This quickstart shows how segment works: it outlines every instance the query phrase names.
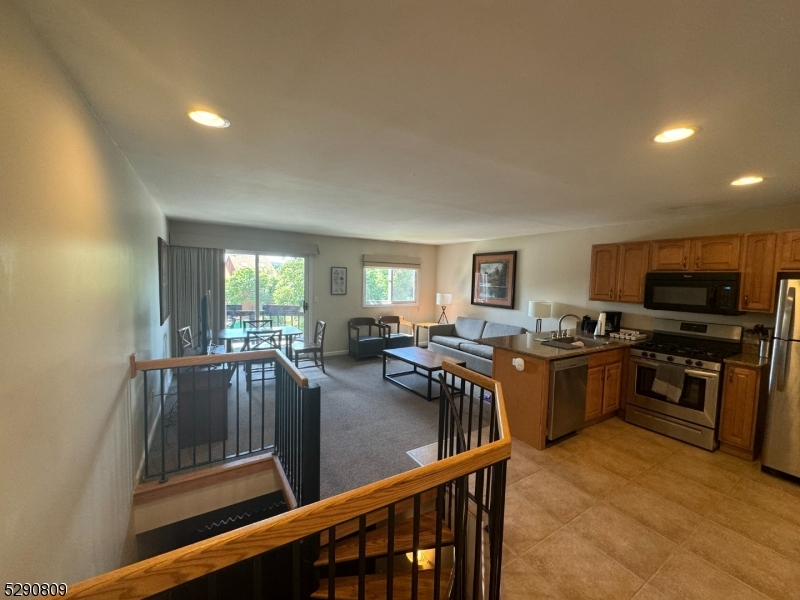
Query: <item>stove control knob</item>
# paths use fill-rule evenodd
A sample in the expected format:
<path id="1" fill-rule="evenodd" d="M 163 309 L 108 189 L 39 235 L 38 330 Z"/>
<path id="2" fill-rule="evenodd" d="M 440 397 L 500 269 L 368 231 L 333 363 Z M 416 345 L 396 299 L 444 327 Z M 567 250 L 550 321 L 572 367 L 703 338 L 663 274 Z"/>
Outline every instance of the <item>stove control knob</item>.
<path id="1" fill-rule="evenodd" d="M 648 356 L 648 352 L 644 351 L 646 352 L 642 352 L 641 354 L 643 357 L 647 357 Z"/>
<path id="2" fill-rule="evenodd" d="M 656 358 L 656 354 L 654 353 L 650 353 L 649 356 L 651 359 L 655 359 Z"/>
<path id="3" fill-rule="evenodd" d="M 692 360 L 688 359 L 686 359 L 685 362 L 685 364 L 690 365 L 692 365 Z"/>
<path id="4" fill-rule="evenodd" d="M 703 365 L 703 362 L 698 360 L 698 361 L 695 362 L 695 366 L 700 367 L 704 366 Z"/>
<path id="5" fill-rule="evenodd" d="M 674 357 L 672 356 L 667 356 L 667 361 L 671 361 L 670 362 L 674 361 Z"/>

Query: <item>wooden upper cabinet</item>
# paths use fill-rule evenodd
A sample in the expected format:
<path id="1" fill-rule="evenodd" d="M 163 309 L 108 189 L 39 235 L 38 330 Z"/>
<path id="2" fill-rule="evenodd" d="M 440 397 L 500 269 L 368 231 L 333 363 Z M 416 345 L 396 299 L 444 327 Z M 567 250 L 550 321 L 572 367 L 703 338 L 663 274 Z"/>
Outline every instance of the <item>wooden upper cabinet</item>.
<path id="1" fill-rule="evenodd" d="M 692 241 L 692 259 L 689 269 L 697 271 L 735 271 L 739 269 L 740 258 L 741 236 L 734 235 L 732 236 L 719 236 L 698 238 Z"/>
<path id="2" fill-rule="evenodd" d="M 774 302 L 776 283 L 776 250 L 778 235 L 774 233 L 764 233 L 762 234 L 749 234 L 745 237 L 743 266 L 740 290 L 739 310 L 752 311 L 773 312 Z"/>
<path id="3" fill-rule="evenodd" d="M 800 231 L 789 231 L 781 234 L 781 245 L 778 270 L 800 270 Z"/>
<path id="4" fill-rule="evenodd" d="M 616 284 L 618 249 L 618 244 L 592 245 L 591 275 L 590 288 L 590 300 L 614 300 L 617 288 Z"/>
<path id="5" fill-rule="evenodd" d="M 720 441 L 747 450 L 753 449 L 759 389 L 759 380 L 760 374 L 758 370 L 735 366 L 726 366 L 726 374 L 723 389 L 721 419 L 719 437 Z"/>
<path id="6" fill-rule="evenodd" d="M 644 303 L 644 284 L 645 276 L 648 270 L 648 265 L 650 242 L 622 244 L 618 246 L 617 293 L 617 301 L 623 302 Z"/>
<path id="7" fill-rule="evenodd" d="M 691 269 L 690 258 L 692 246 L 692 240 L 688 239 L 677 239 L 673 240 L 663 240 L 651 242 L 650 255 L 650 271 L 681 271 Z"/>
<path id="8" fill-rule="evenodd" d="M 661 240 L 652 242 L 650 251 L 651 255 L 650 266 L 650 271 L 735 271 L 739 269 L 739 262 L 741 242 L 741 235 L 719 236 L 688 239 Z"/>

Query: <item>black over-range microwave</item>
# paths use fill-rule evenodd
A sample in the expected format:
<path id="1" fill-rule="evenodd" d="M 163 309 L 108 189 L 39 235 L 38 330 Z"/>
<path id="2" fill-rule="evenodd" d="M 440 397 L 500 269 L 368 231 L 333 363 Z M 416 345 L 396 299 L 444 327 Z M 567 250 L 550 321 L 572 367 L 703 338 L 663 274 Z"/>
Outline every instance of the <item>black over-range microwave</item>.
<path id="1" fill-rule="evenodd" d="M 666 273 L 652 272 L 646 274 L 644 307 L 649 309 L 729 315 L 740 315 L 745 313 L 738 310 L 738 303 L 740 279 L 740 273 L 724 272 L 707 272 L 695 273 L 673 272 Z"/>

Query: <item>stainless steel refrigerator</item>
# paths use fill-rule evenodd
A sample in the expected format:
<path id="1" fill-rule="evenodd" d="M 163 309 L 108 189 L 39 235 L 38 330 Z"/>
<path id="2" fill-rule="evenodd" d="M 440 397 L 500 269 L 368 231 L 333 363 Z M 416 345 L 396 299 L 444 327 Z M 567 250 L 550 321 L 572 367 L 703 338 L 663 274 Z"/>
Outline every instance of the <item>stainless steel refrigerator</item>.
<path id="1" fill-rule="evenodd" d="M 800 479 L 800 279 L 785 279 L 780 282 L 779 297 L 769 376 L 769 395 L 762 465 L 769 471 L 776 471 Z"/>

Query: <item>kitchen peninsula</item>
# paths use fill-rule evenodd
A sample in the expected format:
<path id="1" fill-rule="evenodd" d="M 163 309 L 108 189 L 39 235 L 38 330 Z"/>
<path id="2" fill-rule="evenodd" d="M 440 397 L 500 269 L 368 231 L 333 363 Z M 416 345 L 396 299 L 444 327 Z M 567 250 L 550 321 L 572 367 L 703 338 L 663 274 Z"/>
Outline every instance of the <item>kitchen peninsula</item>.
<path id="1" fill-rule="evenodd" d="M 621 340 L 609 340 L 606 344 L 589 347 L 578 347 L 568 350 L 545 345 L 535 339 L 544 335 L 527 333 L 519 335 L 482 339 L 481 343 L 494 346 L 493 369 L 493 378 L 501 382 L 508 416 L 512 431 L 512 436 L 540 450 L 544 448 L 547 440 L 548 410 L 551 382 L 550 361 L 571 359 L 588 355 L 589 364 L 585 387 L 586 401 L 583 428 L 612 417 L 623 407 L 625 374 L 627 370 L 628 348 L 633 342 Z M 522 361 L 522 370 L 518 370 L 513 363 L 515 358 Z"/>

